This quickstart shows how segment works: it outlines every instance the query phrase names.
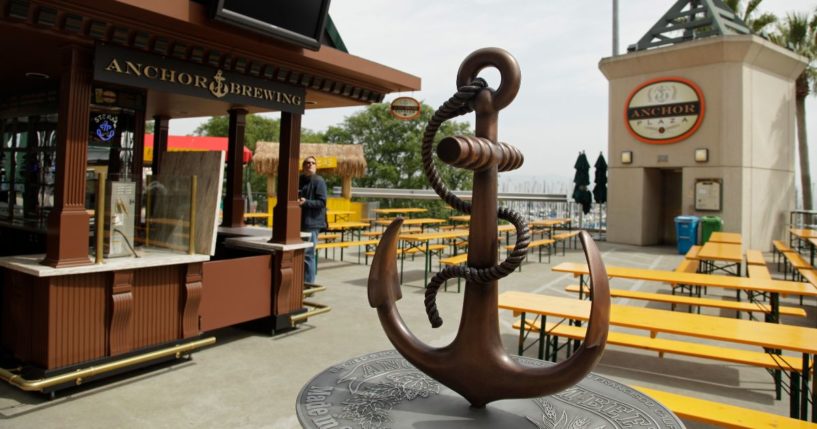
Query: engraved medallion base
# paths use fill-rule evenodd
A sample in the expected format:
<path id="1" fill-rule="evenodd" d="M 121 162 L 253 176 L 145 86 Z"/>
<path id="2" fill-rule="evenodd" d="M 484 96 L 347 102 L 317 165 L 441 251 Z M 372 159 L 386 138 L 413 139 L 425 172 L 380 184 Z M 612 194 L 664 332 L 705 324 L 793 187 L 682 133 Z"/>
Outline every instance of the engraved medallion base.
<path id="1" fill-rule="evenodd" d="M 393 349 L 363 355 L 329 367 L 307 383 L 300 392 L 296 405 L 298 419 L 304 428 L 353 428 L 369 429 L 394 428 L 571 428 L 582 429 L 639 427 L 650 428 L 684 428 L 683 423 L 670 411 L 649 397 L 625 385 L 592 373 L 579 383 L 559 393 L 545 397 L 496 401 L 488 404 L 485 408 L 473 408 L 459 395 L 415 368 Z M 518 361 L 533 367 L 552 364 L 532 358 L 514 356 Z"/>

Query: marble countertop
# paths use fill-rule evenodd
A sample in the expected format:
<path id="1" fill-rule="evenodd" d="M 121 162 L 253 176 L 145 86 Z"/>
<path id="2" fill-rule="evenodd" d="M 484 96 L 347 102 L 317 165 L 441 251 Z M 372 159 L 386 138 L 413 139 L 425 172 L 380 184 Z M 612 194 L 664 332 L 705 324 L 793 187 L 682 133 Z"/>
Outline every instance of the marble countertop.
<path id="1" fill-rule="evenodd" d="M 40 264 L 45 257 L 43 254 L 0 257 L 0 267 L 29 274 L 38 277 L 49 277 L 114 271 L 154 267 L 159 266 L 176 265 L 208 261 L 211 256 L 199 254 L 193 255 L 185 254 L 158 249 L 143 249 L 138 249 L 141 257 L 120 257 L 105 259 L 103 264 L 94 264 L 93 259 L 89 256 L 89 264 L 85 265 L 57 268 Z"/>
<path id="2" fill-rule="evenodd" d="M 224 241 L 226 246 L 239 249 L 254 250 L 258 250 L 270 252 L 279 251 L 289 251 L 308 248 L 313 246 L 313 243 L 306 241 L 299 243 L 290 244 L 274 243 L 268 242 L 269 237 L 249 236 L 251 237 L 240 237 L 228 238 Z"/>

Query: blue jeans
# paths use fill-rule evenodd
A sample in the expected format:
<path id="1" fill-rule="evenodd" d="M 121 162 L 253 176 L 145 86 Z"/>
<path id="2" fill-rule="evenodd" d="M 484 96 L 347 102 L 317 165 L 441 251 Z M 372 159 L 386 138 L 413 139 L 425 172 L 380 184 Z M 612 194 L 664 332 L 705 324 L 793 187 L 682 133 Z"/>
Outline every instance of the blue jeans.
<path id="1" fill-rule="evenodd" d="M 309 230 L 304 232 L 310 232 L 310 240 L 313 244 L 312 247 L 305 249 L 304 261 L 305 263 L 305 277 L 304 279 L 305 283 L 314 283 L 316 278 L 317 270 L 317 262 L 316 260 L 317 256 L 315 246 L 317 244 L 318 230 Z"/>

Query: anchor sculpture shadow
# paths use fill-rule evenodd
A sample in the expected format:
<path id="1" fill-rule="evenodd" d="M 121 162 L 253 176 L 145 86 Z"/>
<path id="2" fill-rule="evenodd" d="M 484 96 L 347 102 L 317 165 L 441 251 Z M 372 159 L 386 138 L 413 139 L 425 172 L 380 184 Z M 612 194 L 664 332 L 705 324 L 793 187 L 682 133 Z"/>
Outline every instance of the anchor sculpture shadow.
<path id="1" fill-rule="evenodd" d="M 516 60 L 504 50 L 487 47 L 472 53 L 461 65 L 457 78 L 458 93 L 439 108 L 427 126 L 422 149 L 424 172 L 438 195 L 455 209 L 471 214 L 467 267 L 455 267 L 438 272 L 426 288 L 426 308 L 433 326 L 439 326 L 442 322 L 437 313 L 435 299 L 437 287 L 448 278 L 461 277 L 466 279 L 463 308 L 457 335 L 448 346 L 434 348 L 419 340 L 407 327 L 395 305 L 401 295 L 396 258 L 401 218 L 394 220 L 383 234 L 372 263 L 368 284 L 369 304 L 376 309 L 382 326 L 392 344 L 414 366 L 466 398 L 475 407 L 484 407 L 487 403 L 502 399 L 536 397 L 555 393 L 577 383 L 589 373 L 601 357 L 607 338 L 610 302 L 607 275 L 597 247 L 587 233 L 579 233 L 590 270 L 593 300 L 585 341 L 569 359 L 548 367 L 528 367 L 517 362 L 506 353 L 500 338 L 498 319 L 498 279 L 510 274 L 523 260 L 530 238 L 528 227 L 522 216 L 505 208 L 497 209 L 497 172 L 518 168 L 522 163 L 522 154 L 514 147 L 497 141 L 497 113 L 511 102 L 518 91 L 521 78 Z M 476 110 L 476 136 L 444 138 L 437 147 L 438 158 L 450 165 L 474 171 L 472 204 L 464 203 L 446 189 L 435 170 L 431 157 L 433 138 L 443 121 Z M 517 229 L 517 243 L 509 258 L 497 265 L 496 225 L 498 217 L 513 223 Z M 476 75 L 487 66 L 497 67 L 501 76 L 501 86 L 495 91 Z"/>

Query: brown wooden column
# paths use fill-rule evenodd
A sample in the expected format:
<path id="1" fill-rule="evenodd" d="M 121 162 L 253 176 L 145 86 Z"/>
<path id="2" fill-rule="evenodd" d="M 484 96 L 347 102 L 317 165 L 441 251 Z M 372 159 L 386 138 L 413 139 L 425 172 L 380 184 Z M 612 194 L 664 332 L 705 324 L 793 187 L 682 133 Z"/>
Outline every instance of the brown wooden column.
<path id="1" fill-rule="evenodd" d="M 298 184 L 300 144 L 301 114 L 281 113 L 281 129 L 279 153 L 277 200 L 273 215 L 273 230 L 271 242 L 286 244 L 301 243 L 300 232 L 301 209 L 298 203 Z M 274 252 L 272 263 L 273 285 L 272 310 L 273 332 L 290 328 L 289 316 L 293 314 L 303 312 L 304 249 Z"/>
<path id="2" fill-rule="evenodd" d="M 239 108 L 229 109 L 228 147 L 227 156 L 227 173 L 226 194 L 224 198 L 222 226 L 231 227 L 240 227 L 244 225 L 243 219 L 244 213 L 244 201 L 242 197 L 243 157 L 245 130 L 245 123 L 247 110 Z"/>
<path id="3" fill-rule="evenodd" d="M 155 176 L 159 175 L 160 162 L 168 149 L 169 123 L 169 117 L 158 115 L 154 117 L 154 138 L 153 145 L 152 168 L 152 174 Z"/>
<path id="4" fill-rule="evenodd" d="M 298 184 L 300 144 L 301 115 L 282 112 L 281 119 L 278 172 L 277 179 L 278 184 L 277 191 L 277 201 L 273 214 L 273 229 L 271 242 L 287 244 L 301 243 L 300 228 L 301 209 L 298 203 Z"/>
<path id="5" fill-rule="evenodd" d="M 59 94 L 55 196 L 54 208 L 48 218 L 46 254 L 44 264 L 56 267 L 83 265 L 93 263 L 89 257 L 89 216 L 85 210 L 85 173 L 87 162 L 88 135 L 92 78 L 92 60 L 89 52 L 77 46 L 65 47 L 62 53 L 62 71 Z"/>
<path id="6" fill-rule="evenodd" d="M 133 325 L 132 321 L 133 307 L 133 286 L 134 270 L 128 270 L 126 271 L 117 271 L 112 273 L 112 285 L 110 291 L 110 307 L 108 348 L 108 356 L 114 356 L 129 352 L 133 349 Z"/>

